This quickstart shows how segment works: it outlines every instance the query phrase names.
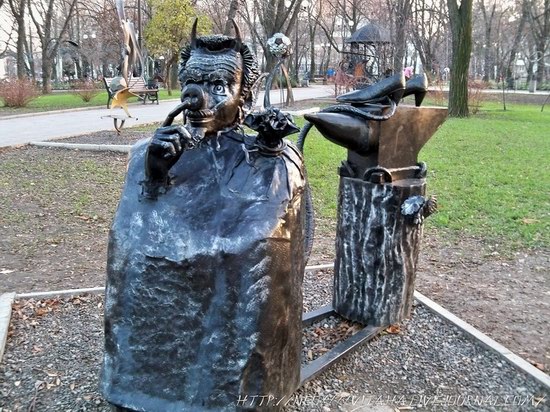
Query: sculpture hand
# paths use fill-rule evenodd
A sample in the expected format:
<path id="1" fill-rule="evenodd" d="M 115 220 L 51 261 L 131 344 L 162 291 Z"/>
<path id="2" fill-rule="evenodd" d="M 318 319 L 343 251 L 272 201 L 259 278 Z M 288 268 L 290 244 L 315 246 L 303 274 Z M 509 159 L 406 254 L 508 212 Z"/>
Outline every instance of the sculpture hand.
<path id="1" fill-rule="evenodd" d="M 147 150 L 145 170 L 147 179 L 150 182 L 167 184 L 168 172 L 171 167 L 175 164 L 183 152 L 193 146 L 193 141 L 188 131 L 183 126 L 165 126 L 157 129 L 151 141 Z"/>

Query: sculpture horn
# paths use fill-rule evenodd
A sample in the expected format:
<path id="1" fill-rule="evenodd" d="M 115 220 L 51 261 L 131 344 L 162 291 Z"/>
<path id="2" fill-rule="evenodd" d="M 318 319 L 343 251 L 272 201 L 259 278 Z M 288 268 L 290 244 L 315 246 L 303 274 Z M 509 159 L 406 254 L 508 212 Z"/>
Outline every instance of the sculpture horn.
<path id="1" fill-rule="evenodd" d="M 191 38 L 190 45 L 191 49 L 196 49 L 197 45 L 197 30 L 198 18 L 195 18 L 195 20 L 192 27 L 191 34 Z"/>
<path id="2" fill-rule="evenodd" d="M 235 42 L 234 49 L 238 52 L 240 51 L 242 44 L 242 38 L 241 31 L 235 20 L 236 19 L 231 19 L 232 22 L 234 27 L 235 33 Z"/>

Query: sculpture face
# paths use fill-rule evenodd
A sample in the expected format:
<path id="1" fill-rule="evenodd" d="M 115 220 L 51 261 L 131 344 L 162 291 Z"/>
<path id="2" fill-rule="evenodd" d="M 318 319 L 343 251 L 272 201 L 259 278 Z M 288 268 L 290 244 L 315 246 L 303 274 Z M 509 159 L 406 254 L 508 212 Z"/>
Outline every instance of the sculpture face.
<path id="1" fill-rule="evenodd" d="M 243 120 L 243 109 L 250 109 L 254 99 L 254 86 L 260 75 L 256 61 L 247 45 L 242 43 L 240 30 L 233 20 L 236 37 L 216 35 L 197 37 L 197 19 L 192 28 L 190 45 L 182 50 L 179 77 L 182 87 L 182 103 L 186 102 L 188 124 L 194 128 L 200 128 L 202 136 L 216 133 L 225 128 L 234 126 Z"/>
<path id="2" fill-rule="evenodd" d="M 210 51 L 206 49 L 200 48 L 191 51 L 189 59 L 181 73 L 180 78 L 182 85 L 182 101 L 189 98 L 194 108 L 187 111 L 187 118 L 192 127 L 206 128 L 205 134 L 210 134 L 231 126 L 240 121 L 240 115 L 243 102 L 241 97 L 243 72 L 243 60 L 240 54 L 234 50 Z"/>

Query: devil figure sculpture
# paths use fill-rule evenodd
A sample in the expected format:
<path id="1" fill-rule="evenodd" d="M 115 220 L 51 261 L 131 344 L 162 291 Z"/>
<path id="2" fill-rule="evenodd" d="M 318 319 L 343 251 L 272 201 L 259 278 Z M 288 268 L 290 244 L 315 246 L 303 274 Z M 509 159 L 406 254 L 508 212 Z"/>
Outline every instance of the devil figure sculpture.
<path id="1" fill-rule="evenodd" d="M 242 43 L 237 25 L 235 38 L 220 35 L 196 37 L 196 21 L 190 46 L 183 50 L 179 77 L 182 85 L 182 101 L 150 139 L 137 143 L 131 151 L 126 179 L 109 238 L 105 316 L 105 353 L 100 384 L 105 398 L 120 410 L 159 411 L 212 411 L 261 409 L 253 396 L 262 395 L 279 400 L 291 394 L 299 385 L 300 369 L 302 297 L 301 287 L 305 264 L 305 207 L 302 198 L 306 184 L 301 153 L 283 137 L 297 130 L 289 116 L 272 109 L 258 115 L 249 114 L 260 79 L 257 64 L 248 47 Z M 244 119 L 259 135 L 245 135 L 240 126 Z M 184 115 L 184 125 L 171 124 L 180 112 Z"/>

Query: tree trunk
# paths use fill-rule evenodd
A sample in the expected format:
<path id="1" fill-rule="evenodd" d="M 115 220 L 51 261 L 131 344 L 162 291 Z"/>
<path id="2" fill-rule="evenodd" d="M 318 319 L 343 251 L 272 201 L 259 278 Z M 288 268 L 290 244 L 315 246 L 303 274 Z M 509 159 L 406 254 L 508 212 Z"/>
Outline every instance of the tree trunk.
<path id="1" fill-rule="evenodd" d="M 42 90 L 43 94 L 47 94 L 51 93 L 51 80 L 53 68 L 53 59 L 50 58 L 47 51 L 43 51 L 42 56 Z"/>
<path id="2" fill-rule="evenodd" d="M 172 89 L 176 86 L 177 80 L 177 76 L 175 82 L 174 81 L 173 68 L 177 61 L 178 57 L 177 53 L 175 56 L 171 56 L 166 62 L 165 69 L 165 86 L 167 90 L 168 95 L 172 97 Z"/>
<path id="3" fill-rule="evenodd" d="M 36 81 L 35 74 L 35 67 L 33 54 L 32 43 L 32 37 L 30 31 L 30 25 L 29 27 L 29 40 L 25 42 L 25 48 L 27 57 L 28 55 L 29 69 L 30 73 L 29 74 L 33 81 Z"/>
<path id="4" fill-rule="evenodd" d="M 22 79 L 26 77 L 27 72 L 25 62 L 25 26 L 24 21 L 22 23 L 18 23 L 17 36 L 17 75 L 18 79 Z"/>
<path id="5" fill-rule="evenodd" d="M 536 79 L 538 84 L 542 84 L 544 81 L 546 53 L 548 41 L 550 34 L 550 0 L 544 0 L 541 12 L 533 11 L 538 14 L 533 17 L 535 28 L 533 31 L 535 41 L 537 64 Z"/>
<path id="6" fill-rule="evenodd" d="M 314 36 L 311 40 L 310 47 L 310 66 L 309 70 L 310 76 L 310 81 L 314 83 L 314 77 L 316 73 L 316 65 L 315 56 L 316 56 Z"/>
<path id="7" fill-rule="evenodd" d="M 491 53 L 492 53 L 491 49 L 488 44 L 490 44 L 489 43 L 486 36 L 486 43 L 487 45 L 484 50 L 484 67 L 483 82 L 487 82 L 495 76 L 492 73 L 492 64 Z"/>
<path id="8" fill-rule="evenodd" d="M 507 80 L 513 79 L 514 75 L 513 71 L 513 66 L 522 36 L 524 29 L 529 13 L 529 0 L 523 0 L 522 5 L 522 11 L 517 30 L 515 34 L 514 38 L 506 66 L 505 74 Z"/>
<path id="9" fill-rule="evenodd" d="M 172 65 L 171 61 L 168 61 L 165 66 L 165 71 L 164 75 L 165 83 L 165 87 L 167 91 L 168 96 L 172 96 L 172 88 L 171 73 Z"/>
<path id="10" fill-rule="evenodd" d="M 17 75 L 18 79 L 22 79 L 26 77 L 25 56 L 26 30 L 25 32 L 25 16 L 26 0 L 20 0 L 18 4 L 15 0 L 10 0 L 9 5 L 13 16 L 16 22 L 17 30 L 16 55 Z"/>
<path id="11" fill-rule="evenodd" d="M 232 19 L 235 19 L 239 9 L 239 0 L 231 0 L 230 6 L 229 8 L 228 17 L 224 30 L 224 34 L 230 36 L 233 28 Z"/>
<path id="12" fill-rule="evenodd" d="M 402 72 L 404 67 L 403 61 L 404 59 L 406 47 L 406 30 L 407 22 L 411 13 L 412 0 L 398 0 L 397 2 L 395 14 L 395 33 L 394 42 L 395 48 L 393 62 L 393 72 L 398 73 Z"/>
<path id="13" fill-rule="evenodd" d="M 491 60 L 492 50 L 491 46 L 492 42 L 492 26 L 496 8 L 496 2 L 494 2 L 490 11 L 489 16 L 485 5 L 485 0 L 480 0 L 478 3 L 482 13 L 485 26 L 485 36 L 484 43 L 485 41 L 484 52 L 484 70 L 483 81 L 487 82 L 494 76 L 491 76 Z"/>
<path id="14" fill-rule="evenodd" d="M 468 102 L 468 76 L 471 50 L 472 48 L 472 0 L 462 0 L 460 6 L 458 6 L 456 0 L 447 0 L 452 38 L 452 53 L 450 79 L 449 100 L 449 116 L 454 117 L 466 117 L 469 115 Z"/>
<path id="15" fill-rule="evenodd" d="M 546 38 L 542 41 L 537 41 L 536 46 L 537 66 L 536 77 L 537 85 L 542 85 L 544 81 L 545 64 L 545 60 Z"/>

